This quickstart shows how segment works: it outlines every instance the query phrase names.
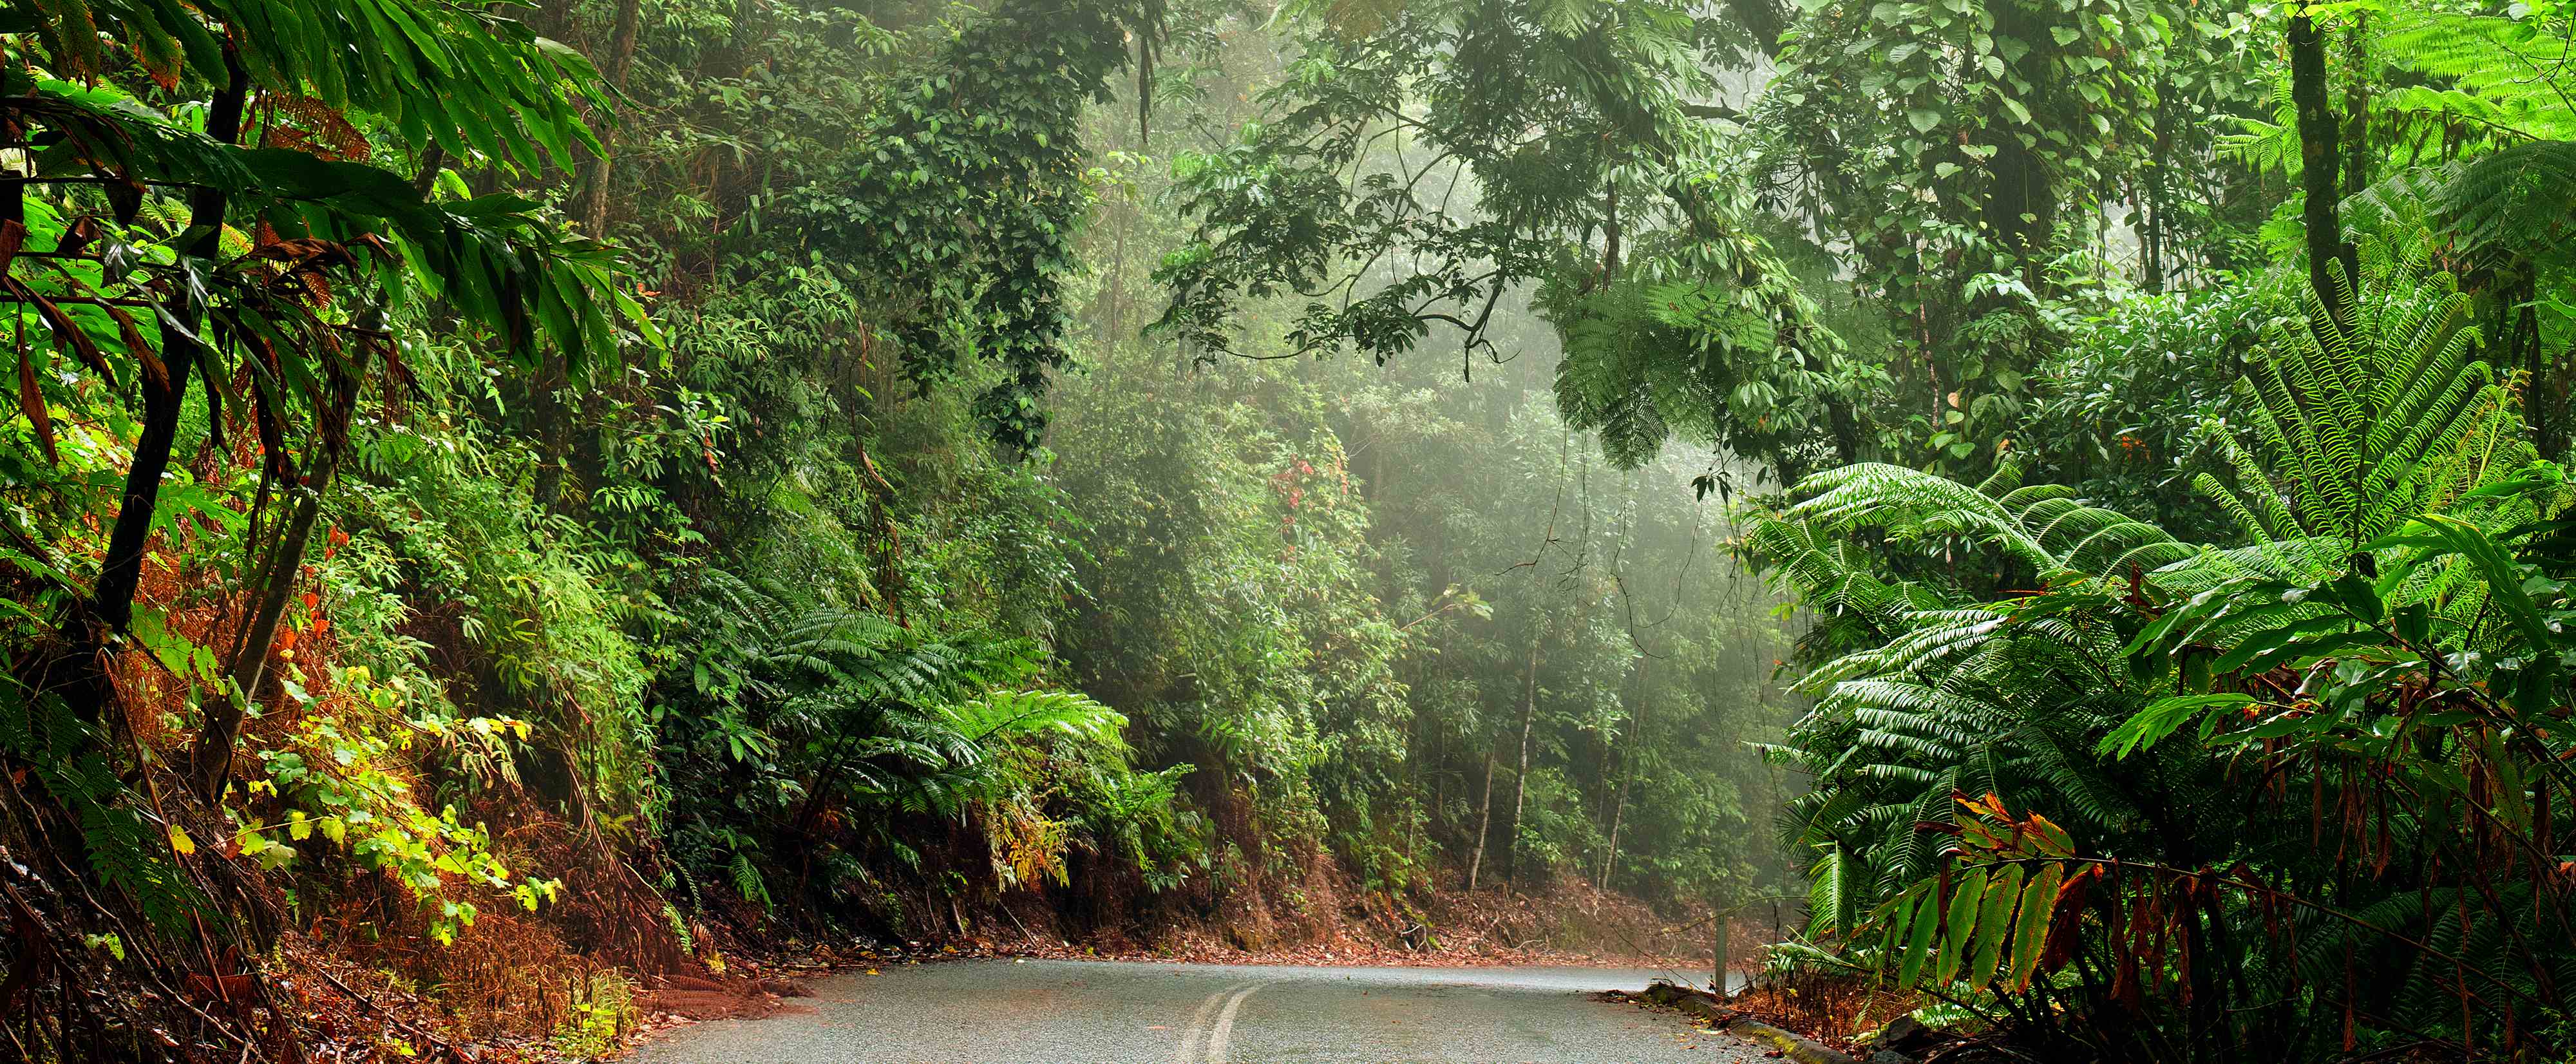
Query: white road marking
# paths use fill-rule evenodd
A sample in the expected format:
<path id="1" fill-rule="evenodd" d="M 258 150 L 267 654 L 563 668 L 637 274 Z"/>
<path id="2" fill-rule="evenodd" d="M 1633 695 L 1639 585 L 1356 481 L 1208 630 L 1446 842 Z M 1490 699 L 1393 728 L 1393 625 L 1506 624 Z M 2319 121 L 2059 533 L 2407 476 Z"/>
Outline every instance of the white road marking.
<path id="1" fill-rule="evenodd" d="M 1227 1064 L 1230 1045 L 1230 1035 L 1240 1008 L 1247 998 L 1269 984 L 1261 983 L 1248 987 L 1237 992 L 1228 1000 L 1209 1038 L 1206 1064 Z"/>
<path id="2" fill-rule="evenodd" d="M 1198 1064 L 1198 1050 L 1206 1033 L 1208 1020 L 1218 1007 L 1220 1001 L 1229 993 L 1245 985 L 1238 982 L 1211 993 L 1198 1009 L 1192 1018 L 1174 1059 L 1179 1064 Z"/>

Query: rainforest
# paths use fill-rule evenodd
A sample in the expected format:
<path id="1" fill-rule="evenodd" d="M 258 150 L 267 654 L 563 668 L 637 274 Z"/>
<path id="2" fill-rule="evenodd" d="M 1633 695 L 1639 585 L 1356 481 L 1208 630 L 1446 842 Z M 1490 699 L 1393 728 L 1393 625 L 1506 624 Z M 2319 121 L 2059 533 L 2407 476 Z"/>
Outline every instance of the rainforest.
<path id="1" fill-rule="evenodd" d="M 0 7 L 0 373 L 0 1061 L 272 1061 L 1730 1061 L 1775 1058 L 1917 1062 L 2576 1060 L 2576 714 L 2576 6 L 2539 0 L 10 0 Z M 1663 973 L 1655 1013 L 1577 995 Z M 1149 1001 L 1136 972 L 1205 984 Z"/>

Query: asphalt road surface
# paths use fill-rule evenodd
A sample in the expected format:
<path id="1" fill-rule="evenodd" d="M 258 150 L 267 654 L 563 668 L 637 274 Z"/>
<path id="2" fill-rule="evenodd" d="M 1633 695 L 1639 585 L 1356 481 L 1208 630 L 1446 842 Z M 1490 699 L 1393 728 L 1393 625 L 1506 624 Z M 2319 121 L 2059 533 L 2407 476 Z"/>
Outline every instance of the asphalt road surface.
<path id="1" fill-rule="evenodd" d="M 632 1059 L 638 1064 L 1486 1064 L 1740 1064 L 1763 1060 L 1761 1053 L 1726 1035 L 1696 1029 L 1677 1014 L 1594 1000 L 1596 990 L 1643 988 L 1659 971 L 1557 968 L 1354 968 L 990 960 L 884 968 L 881 975 L 843 975 L 814 984 L 815 995 L 768 1019 L 710 1021 L 675 1030 L 649 1043 Z"/>

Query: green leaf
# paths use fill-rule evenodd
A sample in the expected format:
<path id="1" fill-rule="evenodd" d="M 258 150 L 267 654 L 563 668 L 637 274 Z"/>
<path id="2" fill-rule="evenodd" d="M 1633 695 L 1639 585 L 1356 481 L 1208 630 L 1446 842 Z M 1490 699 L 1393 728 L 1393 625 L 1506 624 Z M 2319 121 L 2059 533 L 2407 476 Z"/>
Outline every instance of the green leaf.
<path id="1" fill-rule="evenodd" d="M 2526 644 L 2535 649 L 2554 645 L 2555 639 L 2534 601 L 2524 589 L 2520 566 L 2493 538 L 2473 524 L 2446 515 L 2426 514 L 2398 531 L 2367 546 L 2366 550 L 2409 545 L 2431 547 L 2435 554 L 2458 554 L 2471 562 L 2485 582 L 2491 603 L 2513 624 Z"/>
<path id="2" fill-rule="evenodd" d="M 2062 863 L 2048 863 L 2030 879 L 2023 892 L 2012 947 L 2013 955 L 2010 984 L 2016 990 L 2026 989 L 2038 967 L 2056 897 L 2066 871 Z"/>
<path id="3" fill-rule="evenodd" d="M 1994 979 L 2026 874 L 2024 866 L 2017 863 L 2005 865 L 1990 878 L 1976 930 L 1972 956 L 1961 976 L 1972 986 L 1984 987 Z"/>
<path id="4" fill-rule="evenodd" d="M 1941 921 L 1940 899 L 1937 891 L 1927 886 L 1914 904 L 1909 931 L 1909 938 L 1897 977 L 1896 988 L 1900 990 L 1910 989 L 1916 984 Z"/>
<path id="5" fill-rule="evenodd" d="M 2124 759 L 2136 750 L 2154 745 L 2191 720 L 2205 713 L 2251 705 L 2257 700 L 2240 692 L 2166 697 L 2150 704 L 2118 725 L 2097 744 L 2096 752 Z"/>
<path id="6" fill-rule="evenodd" d="M 1947 912 L 1947 923 L 1943 933 L 1943 945 L 1936 964 L 1936 982 L 1945 986 L 1955 981 L 1971 951 L 1974 934 L 1985 899 L 1990 870 L 1980 867 L 1971 870 L 1953 882 L 1953 897 Z"/>

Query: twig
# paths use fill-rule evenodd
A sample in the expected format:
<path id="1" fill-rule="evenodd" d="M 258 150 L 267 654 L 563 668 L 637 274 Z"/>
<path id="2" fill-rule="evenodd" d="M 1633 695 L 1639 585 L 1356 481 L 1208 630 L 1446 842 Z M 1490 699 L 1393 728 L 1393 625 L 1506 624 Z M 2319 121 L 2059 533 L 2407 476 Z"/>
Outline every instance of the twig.
<path id="1" fill-rule="evenodd" d="M 342 993 L 415 1036 L 426 1040 L 453 1059 L 470 1062 L 473 1058 L 464 1053 L 455 1046 L 433 1034 L 414 1025 L 369 997 L 349 986 L 326 968 L 316 964 L 313 969 Z"/>

